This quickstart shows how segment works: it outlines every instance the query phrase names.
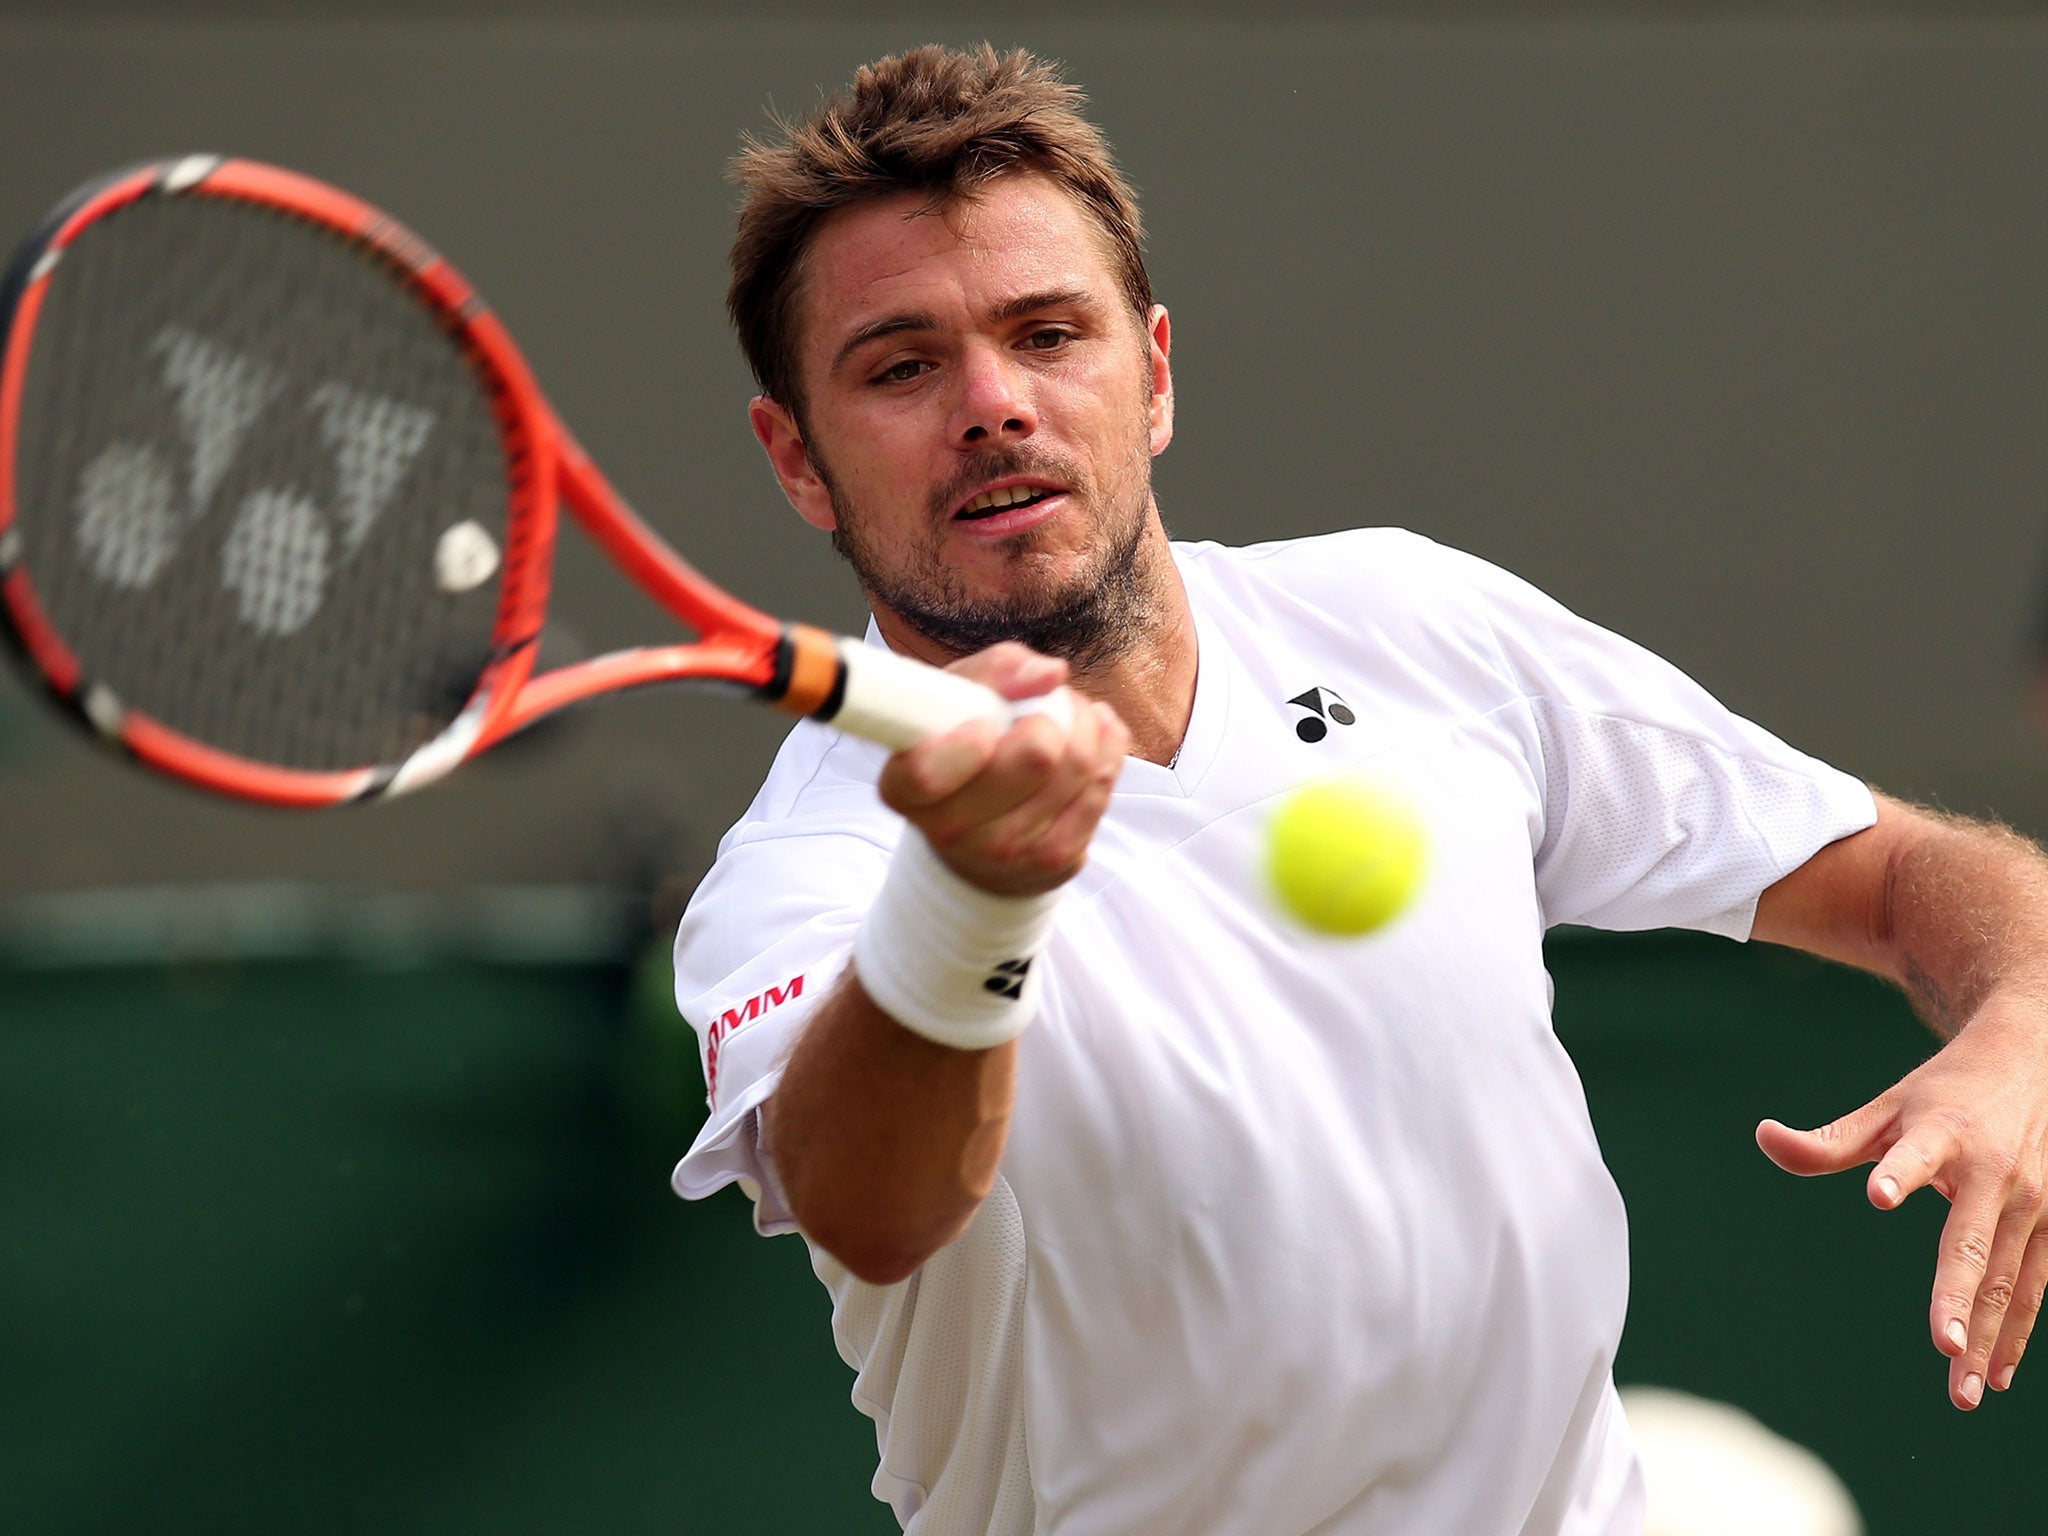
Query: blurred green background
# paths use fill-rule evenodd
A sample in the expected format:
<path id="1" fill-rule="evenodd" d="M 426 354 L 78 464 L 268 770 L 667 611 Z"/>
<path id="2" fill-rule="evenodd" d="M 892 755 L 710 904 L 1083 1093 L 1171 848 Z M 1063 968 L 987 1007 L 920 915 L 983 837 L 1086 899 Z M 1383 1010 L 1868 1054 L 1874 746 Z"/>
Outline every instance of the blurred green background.
<path id="1" fill-rule="evenodd" d="M 321 901 L 315 923 L 256 932 L 234 902 L 128 914 L 119 963 L 86 963 L 74 908 L 11 928 L 0 988 L 0 1526 L 19 1532 L 300 1533 L 881 1533 L 895 1522 L 867 1493 L 875 1446 L 829 1338 L 829 1308 L 799 1240 L 757 1238 L 738 1192 L 687 1207 L 666 1192 L 666 1172 L 702 1110 L 694 1045 L 666 1002 L 666 960 L 632 949 L 619 906 L 589 892 L 554 892 L 386 949 L 389 912 Z M 1778 1174 L 1752 1147 L 1750 1129 L 1764 1113 L 1807 1124 L 1856 1104 L 1920 1060 L 1930 1041 L 1893 994 L 1869 979 L 1791 954 L 1685 935 L 1614 937 L 1566 931 L 1550 945 L 1560 1031 L 1582 1068 L 1600 1135 L 1632 1211 L 1633 1301 L 1618 1376 L 1728 1399 L 1822 1454 L 1849 1482 L 1875 1536 L 2026 1527 L 2042 1416 L 2038 1381 L 1968 1417 L 1953 1410 L 1923 1322 L 1941 1204 L 1929 1195 L 1886 1217 L 1865 1206 L 1858 1177 L 1806 1183 Z"/>

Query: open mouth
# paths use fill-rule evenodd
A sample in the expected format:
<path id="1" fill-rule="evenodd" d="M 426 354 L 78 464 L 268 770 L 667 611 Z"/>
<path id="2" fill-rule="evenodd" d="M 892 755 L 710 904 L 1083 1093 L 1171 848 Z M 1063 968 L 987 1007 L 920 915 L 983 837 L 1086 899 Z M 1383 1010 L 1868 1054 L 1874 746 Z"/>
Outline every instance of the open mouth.
<path id="1" fill-rule="evenodd" d="M 1057 489 L 1043 487 L 1013 486 L 985 492 L 975 498 L 954 515 L 957 520 L 975 521 L 1035 504 L 1060 493 Z"/>

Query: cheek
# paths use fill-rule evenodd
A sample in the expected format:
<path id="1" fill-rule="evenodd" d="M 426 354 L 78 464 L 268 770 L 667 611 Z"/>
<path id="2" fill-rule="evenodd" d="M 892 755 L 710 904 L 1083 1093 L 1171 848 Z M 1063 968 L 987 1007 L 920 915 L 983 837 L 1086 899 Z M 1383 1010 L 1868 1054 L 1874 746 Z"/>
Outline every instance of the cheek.
<path id="1" fill-rule="evenodd" d="M 1104 435 L 1119 435 L 1127 433 L 1134 418 L 1142 426 L 1148 421 L 1152 395 L 1150 372 L 1142 357 L 1119 348 L 1092 358 L 1090 366 L 1059 375 L 1056 382 L 1063 396 L 1089 411 L 1103 425 Z"/>
<path id="2" fill-rule="evenodd" d="M 823 452 L 834 489 L 869 515 L 886 514 L 900 503 L 920 502 L 924 483 L 920 478 L 923 459 L 915 450 L 916 437 L 883 414 L 851 424 L 831 437 Z"/>

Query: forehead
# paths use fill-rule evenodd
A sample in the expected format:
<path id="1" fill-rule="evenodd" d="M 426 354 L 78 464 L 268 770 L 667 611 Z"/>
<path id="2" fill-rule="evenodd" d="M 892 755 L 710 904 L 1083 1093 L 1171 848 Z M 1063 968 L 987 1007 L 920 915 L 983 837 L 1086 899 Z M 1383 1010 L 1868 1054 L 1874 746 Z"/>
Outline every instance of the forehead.
<path id="1" fill-rule="evenodd" d="M 839 337 L 892 313 L 916 311 L 947 321 L 965 320 L 1018 294 L 1063 290 L 1117 297 L 1118 276 L 1108 237 L 1096 219 L 1073 195 L 1045 177 L 1023 174 L 1002 177 L 968 198 L 932 210 L 920 193 L 897 194 L 837 211 L 817 229 L 806 253 L 800 306 L 806 353 L 830 352 Z"/>

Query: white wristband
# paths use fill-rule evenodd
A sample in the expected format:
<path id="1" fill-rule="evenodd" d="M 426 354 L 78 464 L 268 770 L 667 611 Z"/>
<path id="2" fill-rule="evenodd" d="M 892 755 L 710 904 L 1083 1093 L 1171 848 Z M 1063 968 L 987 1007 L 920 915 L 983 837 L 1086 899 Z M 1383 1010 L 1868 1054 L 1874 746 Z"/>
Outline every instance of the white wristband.
<path id="1" fill-rule="evenodd" d="M 919 831 L 906 826 L 878 896 L 863 920 L 854 941 L 853 966 L 868 997 L 900 1024 L 939 1043 L 962 1049 L 985 1049 L 1015 1039 L 1035 1016 L 1041 968 L 1035 963 L 1050 938 L 1059 892 L 1020 897 L 994 895 L 967 883 L 942 862 Z"/>

